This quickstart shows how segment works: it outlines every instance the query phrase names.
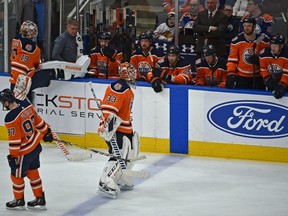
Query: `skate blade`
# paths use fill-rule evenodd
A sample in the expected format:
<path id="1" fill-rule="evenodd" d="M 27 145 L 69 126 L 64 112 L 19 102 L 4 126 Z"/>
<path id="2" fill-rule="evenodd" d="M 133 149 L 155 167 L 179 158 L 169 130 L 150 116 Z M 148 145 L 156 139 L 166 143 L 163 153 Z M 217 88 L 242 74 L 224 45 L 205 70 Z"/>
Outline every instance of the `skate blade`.
<path id="1" fill-rule="evenodd" d="M 33 207 L 32 206 L 28 206 L 26 207 L 30 210 L 40 211 L 44 211 L 48 209 L 47 208 L 46 206 L 42 206 L 38 205 Z"/>
<path id="2" fill-rule="evenodd" d="M 101 195 L 108 198 L 112 199 L 116 199 L 117 197 L 117 195 L 115 194 L 109 194 L 106 192 L 100 190 L 96 191 Z"/>
<path id="3" fill-rule="evenodd" d="M 6 209 L 9 210 L 23 211 L 26 210 L 26 207 L 24 206 L 10 207 L 7 207 L 6 205 Z"/>
<path id="4" fill-rule="evenodd" d="M 123 185 L 119 185 L 119 188 L 124 191 L 134 190 L 132 189 L 134 189 L 134 185 L 132 186 Z"/>

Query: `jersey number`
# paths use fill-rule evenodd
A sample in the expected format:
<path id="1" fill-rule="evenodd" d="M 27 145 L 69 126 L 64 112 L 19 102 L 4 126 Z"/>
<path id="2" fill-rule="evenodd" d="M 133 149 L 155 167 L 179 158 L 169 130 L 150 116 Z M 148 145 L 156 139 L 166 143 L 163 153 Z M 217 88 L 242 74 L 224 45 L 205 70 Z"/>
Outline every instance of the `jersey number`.
<path id="1" fill-rule="evenodd" d="M 112 103 L 116 103 L 117 97 L 112 95 L 108 95 L 107 99 L 105 100 L 108 102 Z"/>
<path id="2" fill-rule="evenodd" d="M 29 58 L 29 56 L 22 54 L 20 59 L 21 61 L 28 62 Z"/>
<path id="3" fill-rule="evenodd" d="M 34 117 L 32 116 L 31 115 L 31 119 L 28 119 L 23 122 L 22 125 L 23 128 L 25 133 L 26 133 L 26 137 L 28 141 L 29 140 L 31 136 L 34 132 L 34 130 L 33 125 L 31 121 L 33 121 Z"/>

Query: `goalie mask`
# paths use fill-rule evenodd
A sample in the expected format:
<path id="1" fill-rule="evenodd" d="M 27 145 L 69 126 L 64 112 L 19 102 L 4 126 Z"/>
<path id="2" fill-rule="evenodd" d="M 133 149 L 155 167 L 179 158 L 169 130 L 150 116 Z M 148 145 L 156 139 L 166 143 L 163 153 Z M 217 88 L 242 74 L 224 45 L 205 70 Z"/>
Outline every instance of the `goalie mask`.
<path id="1" fill-rule="evenodd" d="M 23 37 L 30 39 L 35 42 L 38 34 L 38 29 L 37 25 L 33 22 L 29 20 L 27 20 L 23 22 L 20 29 L 20 33 L 21 33 Z"/>
<path id="2" fill-rule="evenodd" d="M 120 64 L 119 69 L 119 75 L 121 79 L 125 79 L 128 83 L 135 85 L 136 74 L 136 70 L 134 66 L 131 64 L 127 62 Z"/>
<path id="3" fill-rule="evenodd" d="M 16 99 L 14 95 L 12 90 L 8 89 L 4 89 L 4 90 L 0 92 L 0 100 L 4 108 L 8 109 L 8 108 L 11 102 L 12 103 L 16 101 Z M 8 106 L 6 102 L 10 103 L 8 104 Z"/>

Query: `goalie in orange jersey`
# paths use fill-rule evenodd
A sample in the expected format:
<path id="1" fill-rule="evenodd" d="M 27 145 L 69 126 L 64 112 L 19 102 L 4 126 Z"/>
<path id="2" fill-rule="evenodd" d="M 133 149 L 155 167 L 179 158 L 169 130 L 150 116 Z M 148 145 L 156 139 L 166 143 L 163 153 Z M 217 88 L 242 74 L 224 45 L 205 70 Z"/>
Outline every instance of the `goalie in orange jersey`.
<path id="1" fill-rule="evenodd" d="M 130 116 L 134 98 L 134 94 L 130 86 L 135 84 L 136 74 L 136 70 L 132 64 L 125 62 L 120 65 L 119 72 L 120 79 L 112 83 L 107 87 L 101 106 L 104 118 L 99 127 L 99 135 L 104 139 L 108 145 L 110 154 L 115 153 L 111 139 L 116 140 L 117 149 L 119 149 L 123 158 L 131 159 L 137 157 L 139 153 L 139 140 L 137 132 L 133 131 L 132 124 Z M 114 158 L 110 158 L 103 170 L 99 183 L 99 192 L 104 195 L 110 198 L 116 198 L 120 191 L 120 190 L 129 190 L 133 189 L 134 185 L 132 178 L 121 174 L 121 167 L 118 161 Z M 126 164 L 127 169 L 131 170 L 134 164 L 132 161 Z M 116 121 L 110 121 L 110 124 L 104 124 L 111 116 Z"/>
<path id="2" fill-rule="evenodd" d="M 5 125 L 8 131 L 9 149 L 9 154 L 7 157 L 11 171 L 10 175 L 13 185 L 14 200 L 6 203 L 6 208 L 8 209 L 25 210 L 24 190 L 25 186 L 24 178 L 27 176 L 30 181 L 30 183 L 35 199 L 27 203 L 27 207 L 30 209 L 46 210 L 46 203 L 44 193 L 42 187 L 42 181 L 40 177 L 38 169 L 40 166 L 39 156 L 42 149 L 40 142 L 42 140 L 52 142 L 53 138 L 49 127 L 41 117 L 36 112 L 32 104 L 28 103 L 26 100 L 22 101 L 16 99 L 11 89 L 5 89 L 0 92 L 0 100 L 4 108 L 10 110 L 5 118 Z"/>
<path id="3" fill-rule="evenodd" d="M 287 91 L 288 85 L 288 53 L 287 46 L 285 46 L 285 38 L 282 34 L 277 34 L 272 36 L 270 40 L 270 46 L 268 47 L 260 53 L 260 64 L 261 74 L 264 80 L 266 86 L 269 91 L 271 91 L 276 99 L 282 98 Z"/>
<path id="4" fill-rule="evenodd" d="M 36 24 L 31 21 L 27 20 L 22 23 L 20 30 L 20 34 L 13 39 L 12 44 L 12 51 L 10 59 L 11 63 L 11 75 L 10 79 L 11 87 L 17 99 L 24 100 L 27 96 L 30 101 L 32 101 L 32 97 L 30 89 L 31 83 L 31 79 L 34 75 L 40 63 L 40 56 L 41 52 L 40 49 L 35 42 L 38 34 L 38 29 Z"/>

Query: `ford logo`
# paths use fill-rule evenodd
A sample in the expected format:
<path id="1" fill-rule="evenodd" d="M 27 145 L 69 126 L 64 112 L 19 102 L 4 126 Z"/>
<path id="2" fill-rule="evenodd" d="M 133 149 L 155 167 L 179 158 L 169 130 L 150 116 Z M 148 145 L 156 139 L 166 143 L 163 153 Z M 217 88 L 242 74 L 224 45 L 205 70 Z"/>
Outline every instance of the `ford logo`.
<path id="1" fill-rule="evenodd" d="M 243 137 L 256 138 L 262 139 L 263 138 L 280 138 L 288 136 L 288 125 L 287 121 L 288 107 L 278 104 L 261 101 L 254 101 L 244 100 L 242 101 L 235 101 L 223 103 L 215 106 L 208 111 L 207 117 L 209 122 L 218 129 L 228 133 Z"/>

